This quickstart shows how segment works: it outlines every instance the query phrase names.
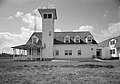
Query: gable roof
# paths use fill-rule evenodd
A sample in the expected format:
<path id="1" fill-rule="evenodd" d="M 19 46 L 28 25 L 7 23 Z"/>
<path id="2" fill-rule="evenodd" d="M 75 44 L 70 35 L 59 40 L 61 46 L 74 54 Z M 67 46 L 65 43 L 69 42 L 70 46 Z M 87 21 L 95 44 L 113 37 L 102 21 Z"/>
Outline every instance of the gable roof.
<path id="1" fill-rule="evenodd" d="M 108 47 L 109 46 L 109 42 L 113 39 L 117 40 L 116 41 L 115 47 L 120 47 L 120 34 L 119 36 L 113 37 L 104 41 L 103 41 L 99 43 L 98 44 L 99 47 Z"/>
<path id="2" fill-rule="evenodd" d="M 86 32 L 54 32 L 54 44 L 87 44 L 85 40 L 85 38 L 89 35 L 91 35 L 93 37 L 90 32 L 88 31 L 84 31 Z M 26 44 L 32 44 L 32 36 L 34 36 L 34 35 L 38 37 L 39 39 L 38 43 L 36 44 L 41 45 L 42 45 L 42 32 L 34 32 Z M 80 37 L 80 43 L 75 43 L 74 41 L 74 37 L 77 35 L 81 36 Z M 64 43 L 64 38 L 66 35 L 70 36 L 70 43 Z M 93 44 L 97 44 L 97 43 L 94 39 L 94 37 L 92 43 Z"/>

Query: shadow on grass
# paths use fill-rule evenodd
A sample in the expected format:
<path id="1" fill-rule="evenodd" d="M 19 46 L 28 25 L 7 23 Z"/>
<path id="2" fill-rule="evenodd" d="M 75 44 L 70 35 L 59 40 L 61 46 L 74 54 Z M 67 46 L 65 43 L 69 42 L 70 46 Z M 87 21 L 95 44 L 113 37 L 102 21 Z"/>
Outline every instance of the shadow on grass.
<path id="1" fill-rule="evenodd" d="M 86 64 L 84 65 L 80 65 L 76 66 L 70 65 L 64 65 L 60 67 L 67 67 L 65 68 L 69 67 L 73 67 L 76 68 L 74 67 L 79 68 L 114 68 L 114 66 L 112 65 L 98 65 L 90 64 Z"/>

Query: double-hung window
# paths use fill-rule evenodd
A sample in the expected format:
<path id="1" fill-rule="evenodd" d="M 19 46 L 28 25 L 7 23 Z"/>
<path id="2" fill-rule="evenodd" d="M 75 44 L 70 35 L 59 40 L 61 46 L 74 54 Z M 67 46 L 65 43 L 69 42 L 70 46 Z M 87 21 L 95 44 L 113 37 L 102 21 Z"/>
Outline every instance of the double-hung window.
<path id="1" fill-rule="evenodd" d="M 46 19 L 52 19 L 52 14 L 43 14 L 43 18 Z"/>
<path id="2" fill-rule="evenodd" d="M 72 50 L 65 50 L 65 55 L 72 55 Z"/>

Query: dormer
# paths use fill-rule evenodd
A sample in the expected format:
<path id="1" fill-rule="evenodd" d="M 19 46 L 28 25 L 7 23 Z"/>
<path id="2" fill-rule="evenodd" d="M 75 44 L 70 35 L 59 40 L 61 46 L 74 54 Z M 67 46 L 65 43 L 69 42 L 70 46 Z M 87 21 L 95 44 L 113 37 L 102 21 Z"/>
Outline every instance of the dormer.
<path id="1" fill-rule="evenodd" d="M 116 40 L 115 39 L 111 39 L 109 42 L 109 46 L 114 46 L 116 44 Z"/>
<path id="2" fill-rule="evenodd" d="M 93 39 L 94 38 L 90 35 L 89 34 L 86 38 L 86 42 L 89 43 L 91 43 Z"/>
<path id="3" fill-rule="evenodd" d="M 35 44 L 37 43 L 39 39 L 38 38 L 35 34 L 33 37 L 32 35 L 32 43 Z"/>
<path id="4" fill-rule="evenodd" d="M 78 35 L 77 34 L 74 38 L 74 42 L 76 43 L 80 43 L 80 36 Z"/>
<path id="5" fill-rule="evenodd" d="M 67 34 L 64 38 L 64 43 L 70 43 L 70 36 L 68 35 Z"/>

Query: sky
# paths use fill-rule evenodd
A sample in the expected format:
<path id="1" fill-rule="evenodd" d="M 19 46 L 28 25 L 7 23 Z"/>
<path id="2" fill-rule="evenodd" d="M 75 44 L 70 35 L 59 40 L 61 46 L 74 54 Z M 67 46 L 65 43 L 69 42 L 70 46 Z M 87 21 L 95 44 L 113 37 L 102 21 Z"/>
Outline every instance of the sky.
<path id="1" fill-rule="evenodd" d="M 38 11 L 36 10 L 39 8 L 56 8 L 57 12 L 57 16 L 58 18 L 55 22 L 55 32 L 70 31 L 76 32 L 79 31 L 90 31 L 94 37 L 94 38 L 98 43 L 109 38 L 120 35 L 120 0 L 0 0 L 0 53 L 3 52 L 8 53 L 12 53 L 12 49 L 10 47 L 18 45 L 25 44 L 28 40 L 31 35 L 34 31 L 34 13 L 36 13 L 36 21 L 37 31 L 41 31 L 42 30 L 41 23 L 41 17 Z"/>

